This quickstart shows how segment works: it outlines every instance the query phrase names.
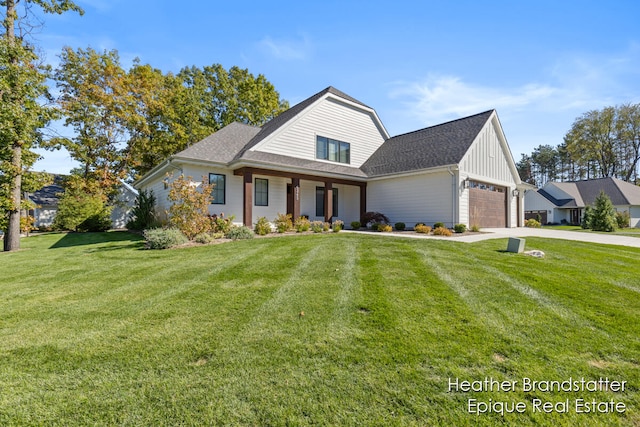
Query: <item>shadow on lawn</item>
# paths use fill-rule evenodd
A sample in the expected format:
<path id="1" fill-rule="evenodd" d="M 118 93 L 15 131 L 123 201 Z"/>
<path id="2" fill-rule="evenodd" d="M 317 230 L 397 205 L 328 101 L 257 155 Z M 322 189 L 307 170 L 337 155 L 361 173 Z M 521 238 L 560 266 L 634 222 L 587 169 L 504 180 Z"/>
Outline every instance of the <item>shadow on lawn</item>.
<path id="1" fill-rule="evenodd" d="M 123 243 L 99 247 L 100 250 L 106 250 L 121 249 L 127 247 L 138 247 L 142 248 L 144 239 L 142 236 L 125 231 L 110 231 L 108 232 L 92 232 L 80 233 L 72 232 L 64 234 L 57 242 L 52 245 L 49 249 L 65 248 L 89 245 L 94 245 L 104 243 Z"/>

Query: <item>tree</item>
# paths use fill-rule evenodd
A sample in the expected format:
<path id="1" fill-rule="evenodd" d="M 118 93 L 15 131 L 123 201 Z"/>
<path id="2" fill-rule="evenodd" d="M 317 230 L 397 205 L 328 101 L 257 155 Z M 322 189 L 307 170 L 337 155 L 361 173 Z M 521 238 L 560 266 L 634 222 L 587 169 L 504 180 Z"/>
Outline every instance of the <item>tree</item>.
<path id="1" fill-rule="evenodd" d="M 38 100 L 49 95 L 45 83 L 48 72 L 47 68 L 39 65 L 33 48 L 24 40 L 23 22 L 18 18 L 17 7 L 21 0 L 3 0 L 0 3 L 5 12 L 3 23 L 5 32 L 0 39 L 0 189 L 4 194 L 0 194 L 2 211 L 2 216 L 7 218 L 4 240 L 4 251 L 12 251 L 20 248 L 20 213 L 22 178 L 26 168 L 35 161 L 36 157 L 30 149 L 37 145 L 42 137 L 40 131 L 54 116 L 54 111 L 41 104 Z M 69 0 L 22 0 L 24 7 L 37 4 L 47 13 L 59 14 L 71 10 L 83 14 L 83 10 Z"/>
<path id="2" fill-rule="evenodd" d="M 55 74 L 57 85 L 62 93 L 58 102 L 65 117 L 65 125 L 74 128 L 75 136 L 68 138 L 54 138 L 49 144 L 54 147 L 64 146 L 75 160 L 81 163 L 83 179 L 88 183 L 92 181 L 99 183 L 98 187 L 108 194 L 119 184 L 118 179 L 123 178 L 126 173 L 124 150 L 128 137 L 126 124 L 133 113 L 134 100 L 130 90 L 127 73 L 120 66 L 118 53 L 114 50 L 100 53 L 90 48 L 75 51 L 68 47 L 62 51 L 60 65 Z"/>
<path id="3" fill-rule="evenodd" d="M 210 231 L 211 227 L 211 222 L 208 212 L 208 208 L 211 201 L 211 195 L 214 185 L 207 182 L 206 177 L 203 176 L 200 184 L 193 181 L 191 177 L 185 177 L 182 174 L 171 182 L 168 195 L 168 198 L 172 203 L 169 210 L 169 222 L 178 229 L 191 240 L 198 234 Z M 168 175 L 167 179 L 172 178 Z"/>
<path id="4" fill-rule="evenodd" d="M 54 228 L 81 232 L 92 231 L 107 231 L 111 226 L 111 209 L 107 204 L 107 197 L 101 193 L 101 190 L 95 181 L 87 183 L 80 175 L 72 175 L 66 179 L 64 184 L 65 190 L 61 196 L 58 205 L 56 216 L 53 223 Z"/>
<path id="5" fill-rule="evenodd" d="M 587 226 L 595 231 L 600 231 L 613 232 L 617 227 L 617 221 L 615 209 L 610 199 L 602 189 L 594 201 L 594 205 L 589 214 Z"/>

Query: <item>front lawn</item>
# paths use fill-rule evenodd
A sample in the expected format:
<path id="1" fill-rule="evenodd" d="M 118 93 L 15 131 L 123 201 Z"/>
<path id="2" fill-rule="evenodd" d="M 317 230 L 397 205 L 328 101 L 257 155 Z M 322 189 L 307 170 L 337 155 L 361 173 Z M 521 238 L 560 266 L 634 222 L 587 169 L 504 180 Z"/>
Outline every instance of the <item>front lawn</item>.
<path id="1" fill-rule="evenodd" d="M 469 244 L 452 241 L 392 238 L 345 233 L 247 240 L 215 245 L 160 251 L 145 251 L 138 235 L 117 232 L 92 234 L 53 234 L 23 239 L 21 252 L 0 253 L 0 425 L 339 425 L 492 426 L 497 424 L 525 426 L 640 426 L 640 249 L 531 238 L 527 238 L 527 248 L 545 251 L 543 260 L 506 252 L 506 238 Z M 538 381 L 626 381 L 625 391 L 607 391 L 600 382 L 596 391 L 524 391 L 525 378 Z M 486 380 L 516 381 L 515 391 L 449 391 L 451 382 Z M 575 413 L 577 400 L 624 403 L 625 413 Z M 524 413 L 495 414 L 495 402 L 524 403 Z M 471 399 L 494 404 L 494 413 L 469 414 Z M 534 410 L 537 399 L 554 403 L 554 411 Z M 562 403 L 568 400 L 568 413 L 560 413 Z"/>
<path id="2" fill-rule="evenodd" d="M 640 237 L 640 228 L 620 228 L 613 232 L 595 231 L 588 229 L 584 229 L 580 226 L 568 225 L 546 225 L 541 228 L 555 230 L 574 231 L 590 233 L 598 233 L 619 235 L 635 237 Z"/>

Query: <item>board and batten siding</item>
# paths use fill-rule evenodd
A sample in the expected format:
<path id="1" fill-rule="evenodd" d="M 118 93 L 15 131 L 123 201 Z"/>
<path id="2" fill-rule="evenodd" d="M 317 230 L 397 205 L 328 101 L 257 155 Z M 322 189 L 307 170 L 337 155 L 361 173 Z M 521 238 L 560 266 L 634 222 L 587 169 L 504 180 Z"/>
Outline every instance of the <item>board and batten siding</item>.
<path id="1" fill-rule="evenodd" d="M 371 113 L 333 99 L 327 98 L 312 107 L 280 131 L 269 137 L 262 143 L 255 146 L 252 150 L 312 160 L 316 160 L 316 136 L 321 136 L 345 142 L 350 143 L 350 166 L 360 167 L 383 142 L 385 138 Z"/>
<path id="2" fill-rule="evenodd" d="M 640 227 L 640 206 L 631 206 L 629 207 L 630 219 L 630 227 Z"/>
<path id="3" fill-rule="evenodd" d="M 343 221 L 347 225 L 354 221 L 358 221 L 360 216 L 359 206 L 360 202 L 360 192 L 359 187 L 346 185 L 334 184 L 333 188 L 338 190 L 338 215 L 332 219 L 338 219 Z M 325 186 L 325 182 L 302 180 L 300 184 L 300 214 L 308 217 L 312 221 L 324 221 L 324 216 L 316 216 L 316 188 Z"/>
<path id="4" fill-rule="evenodd" d="M 486 123 L 459 164 L 459 186 L 461 193 L 458 214 L 458 221 L 469 225 L 469 190 L 464 188 L 464 180 L 468 179 L 504 187 L 506 187 L 507 207 L 507 227 L 515 227 L 518 223 L 518 199 L 511 194 L 517 183 L 511 165 L 513 161 L 505 141 L 501 141 L 501 134 L 496 130 L 498 126 L 495 117 Z"/>
<path id="5" fill-rule="evenodd" d="M 391 223 L 404 222 L 407 227 L 413 227 L 417 223 L 424 223 L 431 226 L 436 222 L 442 222 L 450 228 L 457 220 L 453 218 L 454 210 L 452 176 L 446 172 L 420 174 L 402 177 L 396 177 L 370 181 L 367 187 L 367 210 L 383 213 L 388 217 Z"/>

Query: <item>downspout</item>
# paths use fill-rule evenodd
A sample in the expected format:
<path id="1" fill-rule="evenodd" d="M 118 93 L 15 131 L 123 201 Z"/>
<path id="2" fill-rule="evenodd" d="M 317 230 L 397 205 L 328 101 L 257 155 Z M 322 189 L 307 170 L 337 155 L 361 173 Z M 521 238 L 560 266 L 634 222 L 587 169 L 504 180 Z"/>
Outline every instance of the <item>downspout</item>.
<path id="1" fill-rule="evenodd" d="M 452 198 L 452 228 L 456 223 L 456 209 L 457 205 L 456 201 L 459 197 L 457 193 L 457 182 L 455 173 L 453 171 L 455 170 L 452 166 L 448 166 L 447 171 L 448 169 L 448 171 L 452 177 L 452 192 L 451 190 Z"/>

